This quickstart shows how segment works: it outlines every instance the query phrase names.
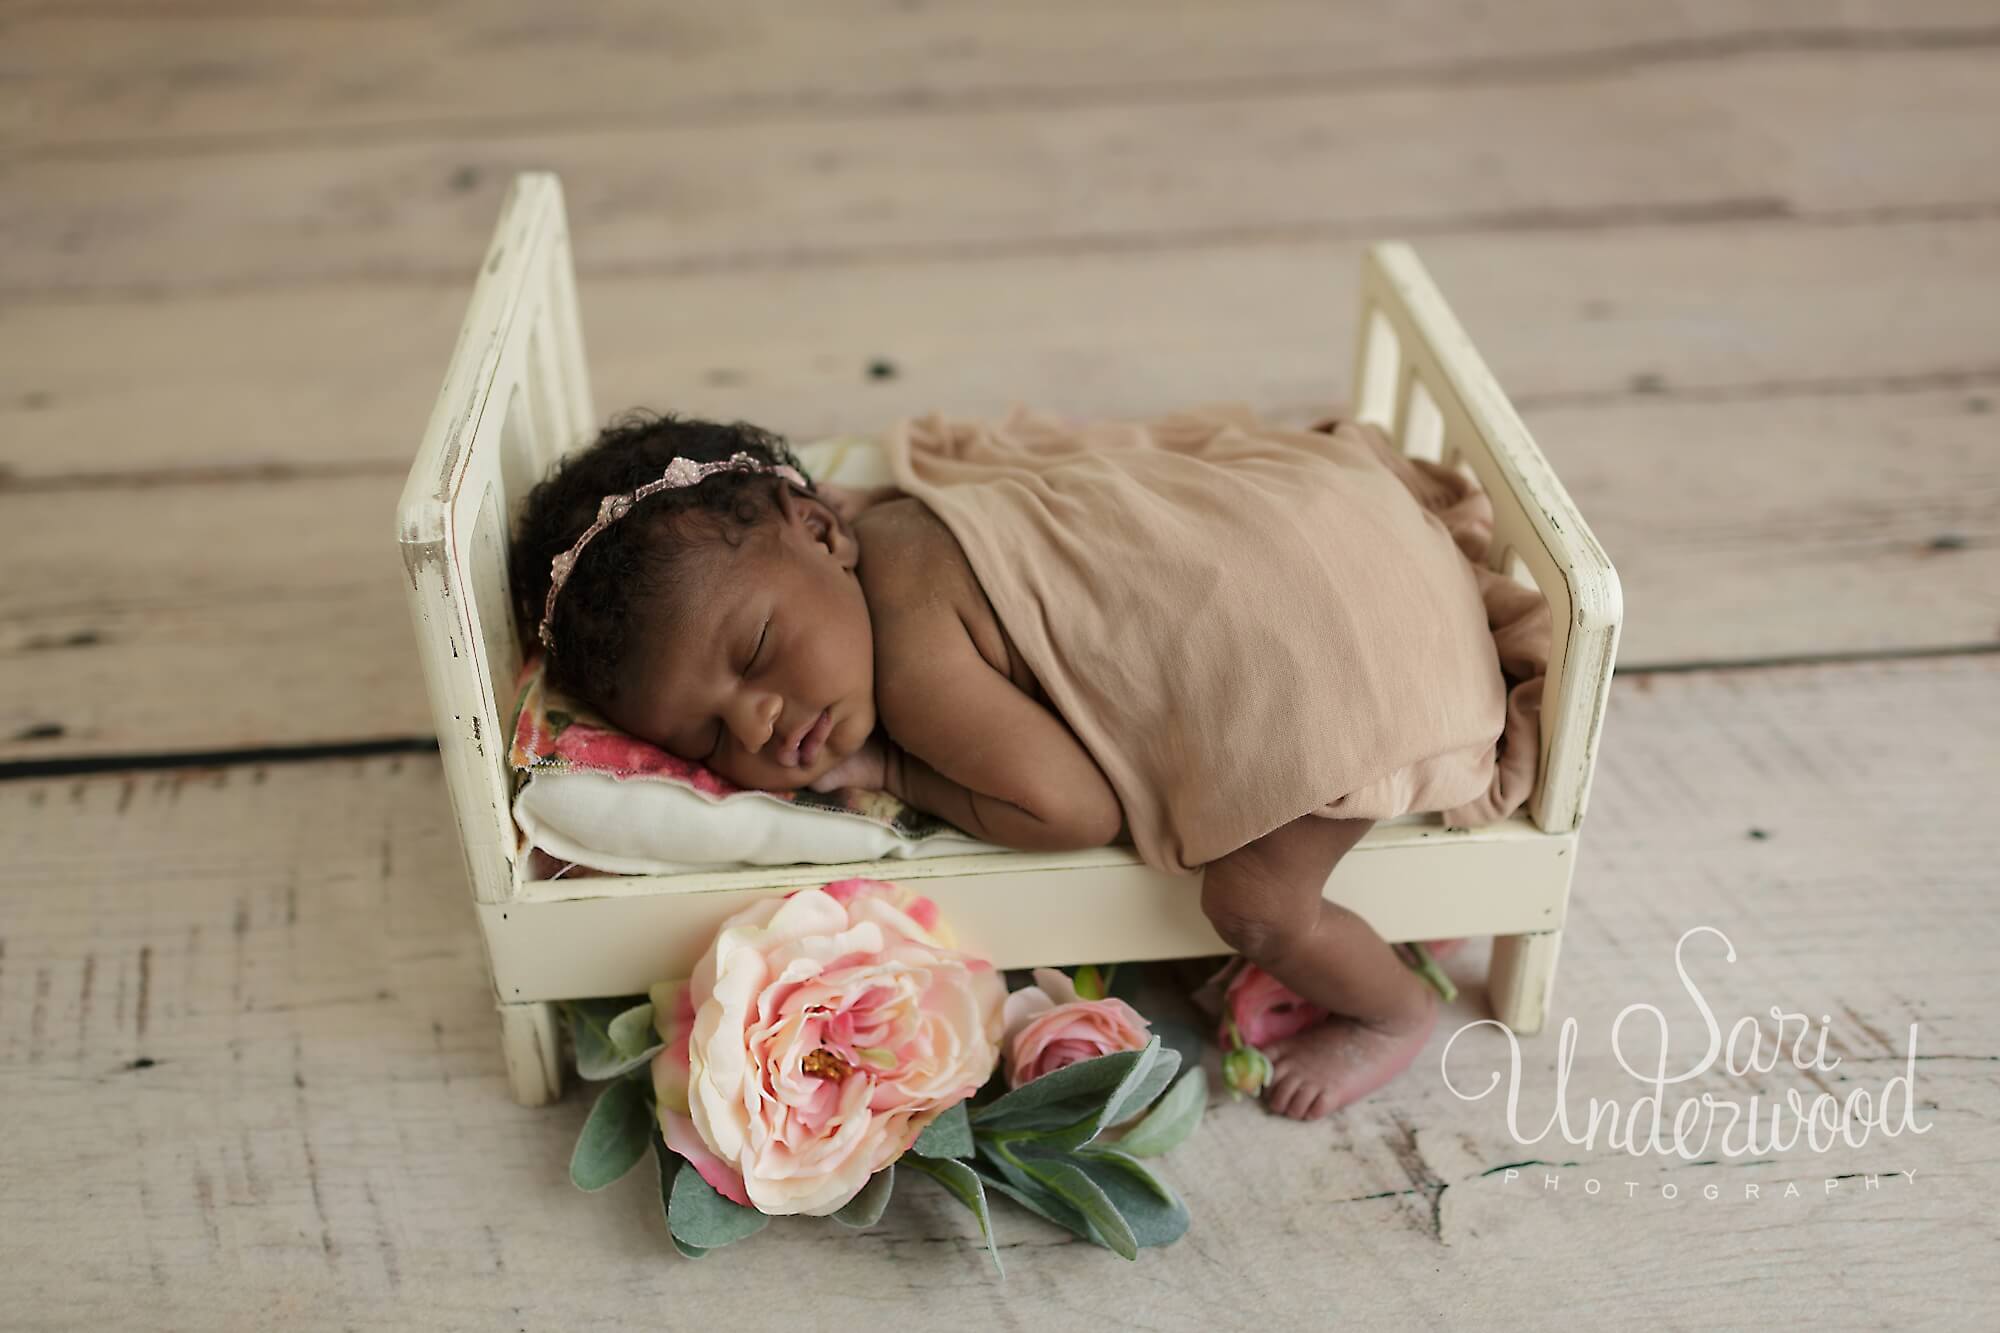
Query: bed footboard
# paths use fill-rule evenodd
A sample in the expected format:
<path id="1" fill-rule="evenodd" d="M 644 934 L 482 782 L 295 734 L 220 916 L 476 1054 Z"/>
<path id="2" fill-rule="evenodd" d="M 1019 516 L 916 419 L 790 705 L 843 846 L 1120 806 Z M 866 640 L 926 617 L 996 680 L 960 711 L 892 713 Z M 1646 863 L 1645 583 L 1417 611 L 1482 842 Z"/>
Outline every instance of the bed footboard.
<path id="1" fill-rule="evenodd" d="M 1364 265 L 1354 381 L 1358 417 L 1383 427 L 1406 455 L 1471 469 L 1492 500 L 1495 518 L 1490 567 L 1539 589 L 1551 604 L 1553 639 L 1541 710 L 1539 770 L 1528 809 L 1536 826 L 1550 833 L 1578 830 L 1585 811 L 1622 621 L 1622 596 L 1616 572 L 1565 489 L 1412 249 L 1399 241 L 1372 246 Z"/>

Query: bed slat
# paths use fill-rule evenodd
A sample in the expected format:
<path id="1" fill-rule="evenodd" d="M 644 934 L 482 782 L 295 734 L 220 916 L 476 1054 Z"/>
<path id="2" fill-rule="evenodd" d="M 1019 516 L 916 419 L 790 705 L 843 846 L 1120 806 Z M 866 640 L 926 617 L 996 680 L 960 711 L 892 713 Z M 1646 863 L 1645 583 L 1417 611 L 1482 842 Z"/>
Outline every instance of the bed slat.
<path id="1" fill-rule="evenodd" d="M 1539 588 L 1550 602 L 1554 635 L 1541 713 L 1539 774 L 1529 808 L 1536 825 L 1549 833 L 1579 829 L 1584 814 L 1622 619 L 1622 596 L 1615 569 L 1411 247 L 1396 241 L 1372 246 L 1364 264 L 1354 382 L 1359 388 L 1359 417 L 1382 426 L 1411 456 L 1460 461 L 1469 466 L 1493 501 L 1495 520 L 1490 559 L 1493 568 Z"/>
<path id="2" fill-rule="evenodd" d="M 475 896 L 482 903 L 502 903 L 512 895 L 520 840 L 511 812 L 513 780 L 505 728 L 522 659 L 506 574 L 510 524 L 520 499 L 553 460 L 589 433 L 593 422 L 559 182 L 548 173 L 518 176 L 487 252 L 444 384 L 399 504 L 398 526 L 411 606 L 448 787 Z"/>

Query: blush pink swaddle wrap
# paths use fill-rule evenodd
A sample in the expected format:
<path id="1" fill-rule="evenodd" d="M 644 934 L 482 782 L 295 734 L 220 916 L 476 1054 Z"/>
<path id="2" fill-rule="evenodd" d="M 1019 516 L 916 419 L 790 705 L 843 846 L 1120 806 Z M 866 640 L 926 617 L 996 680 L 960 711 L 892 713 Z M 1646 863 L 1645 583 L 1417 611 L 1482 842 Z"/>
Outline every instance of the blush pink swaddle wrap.
<path id="1" fill-rule="evenodd" d="M 1148 865 L 1185 875 L 1302 815 L 1380 819 L 1438 810 L 1452 826 L 1474 826 L 1510 815 L 1526 801 L 1536 776 L 1540 698 L 1551 638 L 1545 599 L 1481 565 L 1491 539 L 1491 500 L 1460 472 L 1400 455 L 1375 426 L 1325 421 L 1309 431 L 1267 423 L 1242 404 L 1212 404 L 1146 420 L 1073 423 L 1017 405 L 1000 423 L 949 420 L 935 413 L 897 423 L 886 449 L 895 484 L 927 505 L 954 534 L 998 616 L 1055 707 L 1103 771 L 1122 803 L 1137 852 Z"/>

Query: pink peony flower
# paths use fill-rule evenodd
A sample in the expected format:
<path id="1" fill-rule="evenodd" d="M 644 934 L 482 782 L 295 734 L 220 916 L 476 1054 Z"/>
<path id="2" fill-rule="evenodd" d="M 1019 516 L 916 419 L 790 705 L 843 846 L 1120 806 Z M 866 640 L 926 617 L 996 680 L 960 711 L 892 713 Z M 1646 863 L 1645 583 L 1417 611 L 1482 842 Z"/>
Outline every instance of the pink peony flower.
<path id="1" fill-rule="evenodd" d="M 1233 1019 L 1245 1045 L 1261 1048 L 1295 1034 L 1328 1017 L 1329 1011 L 1298 996 L 1261 968 L 1245 959 L 1227 987 L 1223 1002 L 1225 1017 L 1217 1041 L 1226 1050 L 1233 1046 L 1228 1033 L 1228 1019 Z"/>
<path id="2" fill-rule="evenodd" d="M 1005 1000 L 1003 1044 L 1009 1088 L 1017 1087 L 1075 1062 L 1117 1052 L 1144 1048 L 1150 1037 L 1149 1022 L 1123 1001 L 1115 998 L 1081 1000 L 1072 980 L 1058 969 L 1034 968 L 1034 984 L 1011 993 Z"/>
<path id="3" fill-rule="evenodd" d="M 655 1024 L 666 1044 L 651 1066 L 663 1136 L 720 1194 L 767 1214 L 831 1214 L 849 1201 L 874 1173 L 898 1159 L 934 1119 L 986 1083 L 999 1060 L 1005 983 L 989 962 L 957 950 L 933 903 L 901 885 L 852 878 L 755 902 L 726 919 L 689 980 L 654 987 Z"/>

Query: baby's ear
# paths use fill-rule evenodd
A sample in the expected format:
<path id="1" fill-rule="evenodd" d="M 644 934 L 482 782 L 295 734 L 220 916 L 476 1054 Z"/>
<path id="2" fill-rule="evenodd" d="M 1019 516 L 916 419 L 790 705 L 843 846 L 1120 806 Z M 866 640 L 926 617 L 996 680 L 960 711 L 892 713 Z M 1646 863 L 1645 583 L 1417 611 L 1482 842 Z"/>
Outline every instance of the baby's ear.
<path id="1" fill-rule="evenodd" d="M 843 522 L 850 525 L 865 506 L 865 499 L 859 492 L 831 483 L 817 483 L 816 495 L 840 517 Z"/>
<path id="2" fill-rule="evenodd" d="M 843 512 L 843 504 L 853 504 L 856 512 L 865 507 L 857 493 L 822 483 L 816 495 L 805 495 L 787 485 L 780 499 L 789 518 L 801 522 L 816 539 L 825 543 L 831 554 L 847 568 L 852 569 L 858 562 L 859 545 L 854 533 L 850 516 Z"/>

